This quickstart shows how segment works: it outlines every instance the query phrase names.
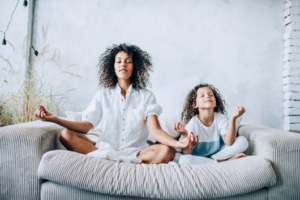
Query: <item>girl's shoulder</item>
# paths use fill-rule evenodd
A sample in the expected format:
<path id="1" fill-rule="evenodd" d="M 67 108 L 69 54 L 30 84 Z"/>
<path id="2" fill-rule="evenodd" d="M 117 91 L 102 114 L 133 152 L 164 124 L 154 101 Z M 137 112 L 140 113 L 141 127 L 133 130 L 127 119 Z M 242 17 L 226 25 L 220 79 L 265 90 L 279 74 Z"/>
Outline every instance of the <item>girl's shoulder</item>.
<path id="1" fill-rule="evenodd" d="M 198 122 L 199 122 L 199 120 L 197 116 L 198 115 L 194 115 L 189 121 L 186 125 L 186 126 L 190 126 Z"/>
<path id="2" fill-rule="evenodd" d="M 214 115 L 214 119 L 217 119 L 215 120 L 220 122 L 221 121 L 228 120 L 228 119 L 227 115 L 225 115 L 221 113 L 216 113 L 215 111 Z"/>

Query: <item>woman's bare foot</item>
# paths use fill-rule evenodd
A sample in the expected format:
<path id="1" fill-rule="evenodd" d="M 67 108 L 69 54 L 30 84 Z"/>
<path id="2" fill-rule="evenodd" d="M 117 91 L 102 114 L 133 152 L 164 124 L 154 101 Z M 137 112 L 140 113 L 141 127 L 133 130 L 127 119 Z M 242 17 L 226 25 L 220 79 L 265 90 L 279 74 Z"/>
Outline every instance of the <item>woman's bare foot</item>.
<path id="1" fill-rule="evenodd" d="M 247 156 L 243 153 L 239 153 L 237 154 L 227 160 L 232 160 L 237 159 L 242 157 L 246 157 Z"/>

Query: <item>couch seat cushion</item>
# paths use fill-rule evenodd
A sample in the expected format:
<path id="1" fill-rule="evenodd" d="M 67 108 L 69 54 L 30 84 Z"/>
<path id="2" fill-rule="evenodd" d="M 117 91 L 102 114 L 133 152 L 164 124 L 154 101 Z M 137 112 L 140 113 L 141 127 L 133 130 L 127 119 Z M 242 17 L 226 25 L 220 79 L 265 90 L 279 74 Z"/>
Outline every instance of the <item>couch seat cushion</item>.
<path id="1" fill-rule="evenodd" d="M 192 165 L 194 166 L 179 165 L 173 161 L 168 164 L 139 164 L 123 163 L 91 157 L 74 152 L 64 150 L 48 151 L 42 158 L 38 172 L 39 178 L 76 188 L 104 194 L 119 195 L 125 195 L 141 197 L 169 199 L 192 199 L 215 198 L 231 196 L 247 193 L 266 187 L 272 186 L 276 184 L 276 177 L 270 162 L 261 157 L 255 156 L 249 156 L 235 160 L 209 165 Z"/>

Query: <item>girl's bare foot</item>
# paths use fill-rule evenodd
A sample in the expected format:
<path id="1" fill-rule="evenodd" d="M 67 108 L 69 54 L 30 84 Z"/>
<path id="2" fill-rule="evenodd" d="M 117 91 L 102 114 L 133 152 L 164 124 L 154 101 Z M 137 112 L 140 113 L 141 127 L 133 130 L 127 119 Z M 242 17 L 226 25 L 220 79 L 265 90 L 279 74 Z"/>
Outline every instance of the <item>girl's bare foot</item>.
<path id="1" fill-rule="evenodd" d="M 239 153 L 230 158 L 225 160 L 219 160 L 216 162 L 222 162 L 236 159 L 243 157 L 245 157 L 247 156 L 243 153 Z"/>
<path id="2" fill-rule="evenodd" d="M 237 154 L 227 160 L 232 160 L 237 159 L 242 157 L 246 157 L 247 156 L 243 153 L 239 153 Z"/>

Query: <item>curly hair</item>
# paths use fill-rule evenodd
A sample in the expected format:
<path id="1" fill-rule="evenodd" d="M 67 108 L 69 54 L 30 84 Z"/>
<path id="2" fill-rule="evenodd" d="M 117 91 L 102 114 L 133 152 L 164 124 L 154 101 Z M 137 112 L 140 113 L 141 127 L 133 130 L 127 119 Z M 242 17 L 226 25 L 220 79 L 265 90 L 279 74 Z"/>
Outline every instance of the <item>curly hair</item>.
<path id="1" fill-rule="evenodd" d="M 181 114 L 181 120 L 183 124 L 184 125 L 185 125 L 189 122 L 192 117 L 199 114 L 199 113 L 198 109 L 193 108 L 193 106 L 196 102 L 197 94 L 198 89 L 203 87 L 207 87 L 211 89 L 213 93 L 216 100 L 216 107 L 214 108 L 214 112 L 225 114 L 227 113 L 225 107 L 226 105 L 225 100 L 222 99 L 222 95 L 220 94 L 219 90 L 212 85 L 208 84 L 198 84 L 200 85 L 196 85 L 188 94 L 185 100 L 182 113 Z"/>
<path id="2" fill-rule="evenodd" d="M 131 45 L 123 43 L 124 44 L 115 45 L 115 44 L 107 48 L 104 53 L 100 55 L 99 61 L 97 66 L 99 67 L 98 72 L 99 82 L 99 86 L 103 86 L 105 88 L 114 88 L 118 81 L 118 79 L 114 71 L 115 56 L 120 52 L 123 51 L 132 57 L 133 63 L 133 70 L 132 74 L 130 78 L 131 78 L 132 87 L 137 90 L 141 89 L 146 88 L 149 83 L 150 85 L 149 76 L 149 71 L 152 71 L 152 59 L 150 55 L 146 52 L 142 50 L 136 45 Z"/>

